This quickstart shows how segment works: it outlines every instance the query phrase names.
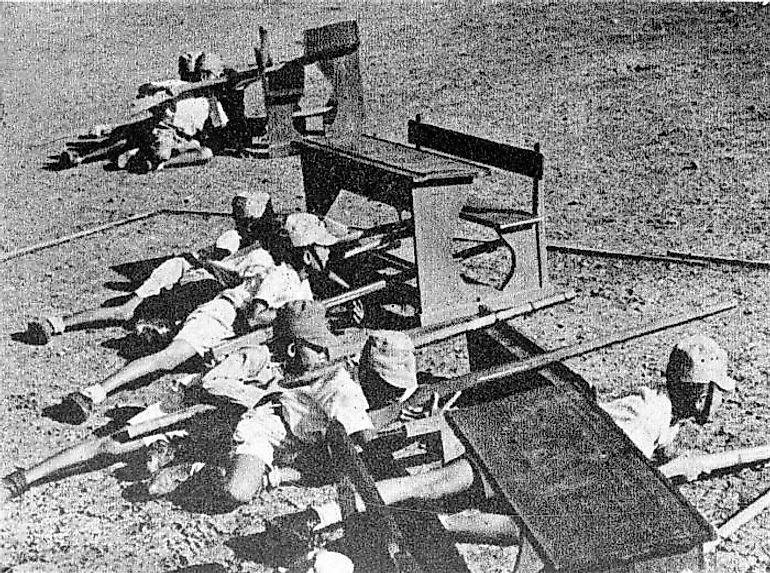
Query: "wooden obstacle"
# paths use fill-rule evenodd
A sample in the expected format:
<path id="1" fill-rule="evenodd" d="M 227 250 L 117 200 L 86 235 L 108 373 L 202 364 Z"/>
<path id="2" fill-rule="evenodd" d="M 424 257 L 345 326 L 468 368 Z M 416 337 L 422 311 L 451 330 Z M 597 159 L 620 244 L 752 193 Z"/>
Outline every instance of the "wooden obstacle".
<path id="1" fill-rule="evenodd" d="M 513 376 L 505 383 L 506 390 L 482 388 L 464 399 L 466 406 L 447 414 L 449 424 L 496 497 L 496 511 L 511 515 L 519 527 L 516 537 L 520 546 L 514 573 L 552 573 L 586 571 L 598 573 L 660 573 L 676 571 L 705 572 L 704 547 L 715 538 L 714 529 L 662 474 L 658 472 L 595 402 L 588 382 L 558 361 L 530 374 Z M 402 535 L 393 520 L 399 516 L 398 508 L 385 509 L 371 490 L 371 479 L 362 473 L 374 469 L 363 466 L 353 450 L 344 454 L 338 445 L 334 450 L 341 463 L 341 484 L 353 482 L 380 531 L 372 537 L 386 541 L 385 548 L 391 557 L 395 546 L 425 571 L 449 570 L 427 566 L 419 548 L 420 534 Z M 498 366 L 506 362 L 533 359 L 546 351 L 504 322 L 467 334 L 471 371 Z M 391 558 L 392 567 L 377 570 L 398 572 L 402 563 Z M 419 514 L 428 519 L 430 511 L 423 507 Z"/>
<path id="2" fill-rule="evenodd" d="M 426 326 L 515 307 L 552 296 L 553 290 L 548 280 L 544 236 L 543 207 L 540 189 L 544 161 L 539 149 L 529 150 L 467 135 L 424 123 L 419 119 L 409 122 L 409 145 L 365 135 L 319 138 L 306 137 L 294 143 L 301 155 L 307 210 L 322 216 L 329 212 L 342 189 L 393 207 L 402 219 L 410 219 L 413 229 L 404 249 L 379 252 L 376 257 L 385 265 L 401 271 L 410 269 L 417 273 L 416 279 L 401 285 L 403 292 L 414 292 L 421 326 Z M 502 243 L 510 254 L 510 268 L 501 287 L 473 283 L 462 278 L 460 265 L 453 256 L 453 235 L 462 219 L 493 229 L 500 238 L 476 250 L 484 251 Z M 488 209 L 471 200 L 479 179 L 490 175 L 493 169 L 503 170 L 512 177 L 524 177 L 530 181 L 529 209 Z"/>
<path id="3" fill-rule="evenodd" d="M 254 49 L 258 69 L 263 70 L 260 84 L 264 94 L 265 118 L 253 118 L 249 123 L 264 123 L 265 136 L 243 153 L 260 158 L 283 157 L 297 153 L 290 143 L 302 135 L 313 133 L 339 137 L 349 134 L 361 132 L 365 115 L 358 49 L 360 43 L 356 21 L 344 21 L 304 31 L 304 55 L 288 62 L 274 64 L 270 52 L 268 32 L 260 26 L 259 35 L 259 45 Z M 311 110 L 299 110 L 299 103 L 304 94 L 305 86 L 305 65 L 316 64 L 332 87 L 332 96 L 326 106 Z M 314 119 L 316 126 L 310 126 Z"/>

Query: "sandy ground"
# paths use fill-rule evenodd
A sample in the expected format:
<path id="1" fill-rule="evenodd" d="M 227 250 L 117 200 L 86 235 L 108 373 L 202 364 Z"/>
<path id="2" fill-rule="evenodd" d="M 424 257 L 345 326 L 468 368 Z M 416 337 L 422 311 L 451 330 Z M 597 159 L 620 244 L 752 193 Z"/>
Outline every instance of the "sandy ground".
<path id="1" fill-rule="evenodd" d="M 264 162 L 221 157 L 208 166 L 141 176 L 106 171 L 96 164 L 56 173 L 42 169 L 48 154 L 60 151 L 66 138 L 94 124 L 124 119 L 137 84 L 174 75 L 179 53 L 194 48 L 215 49 L 237 68 L 250 64 L 258 24 L 270 28 L 278 57 L 297 55 L 302 29 L 348 18 L 358 19 L 369 132 L 404 140 L 406 120 L 418 112 L 432 122 L 522 146 L 540 142 L 546 158 L 545 195 L 549 241 L 647 252 L 671 249 L 767 260 L 768 75 L 770 71 L 770 9 L 758 4 L 467 2 L 322 2 L 95 4 L 0 4 L 3 55 L 0 163 L 4 204 L 0 248 L 5 252 L 165 205 L 226 211 L 233 190 L 265 187 L 283 210 L 300 205 L 303 199 L 298 159 Z M 577 289 L 575 301 L 513 322 L 549 348 L 594 337 L 623 327 L 730 299 L 741 306 L 731 313 L 569 362 L 607 398 L 659 380 L 670 348 L 678 336 L 702 331 L 717 338 L 729 352 L 739 388 L 711 424 L 683 429 L 679 448 L 709 452 L 765 442 L 770 418 L 767 271 L 713 265 L 704 268 L 550 255 L 550 277 L 559 287 Z M 224 220 L 163 216 L 4 262 L 0 313 L 2 397 L 0 468 L 3 475 L 90 435 L 109 420 L 102 413 L 81 427 L 64 426 L 41 416 L 42 407 L 124 364 L 117 350 L 121 329 L 74 332 L 40 348 L 15 339 L 31 316 L 98 305 L 126 284 L 109 266 L 202 245 L 224 228 Z M 233 512 L 216 515 L 195 512 L 166 500 L 147 500 L 118 464 L 42 485 L 7 505 L 0 528 L 0 566 L 43 561 L 63 571 L 177 571 L 201 564 L 218 564 L 228 571 L 270 571 L 272 566 L 246 540 L 263 531 L 266 520 L 328 495 L 328 488 L 280 488 Z M 770 472 L 760 466 L 682 486 L 683 495 L 717 525 L 768 488 Z M 770 514 L 763 514 L 722 544 L 713 557 L 714 571 L 759 572 L 770 568 Z M 473 571 L 503 571 L 511 569 L 515 548 L 462 546 Z M 123 393 L 110 404 L 119 407 L 149 404 L 162 384 Z M 310 92 L 321 90 L 317 75 L 309 78 Z M 441 370 L 441 361 L 429 360 L 424 365 Z"/>

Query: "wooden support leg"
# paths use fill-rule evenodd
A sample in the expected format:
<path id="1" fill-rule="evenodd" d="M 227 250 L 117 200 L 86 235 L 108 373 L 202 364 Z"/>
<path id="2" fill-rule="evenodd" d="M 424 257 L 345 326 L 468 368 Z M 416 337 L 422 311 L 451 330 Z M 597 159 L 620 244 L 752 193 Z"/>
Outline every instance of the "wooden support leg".
<path id="1" fill-rule="evenodd" d="M 446 322 L 451 318 L 472 316 L 478 312 L 478 303 L 460 277 L 460 265 L 452 258 L 452 231 L 458 224 L 460 210 L 465 202 L 468 192 L 466 186 L 452 186 L 430 187 L 415 189 L 412 196 L 415 236 L 414 246 L 421 306 L 421 321 L 423 326 Z"/>
<path id="2" fill-rule="evenodd" d="M 265 104 L 267 113 L 267 131 L 268 145 L 264 156 L 271 158 L 288 156 L 296 153 L 290 143 L 298 137 L 294 124 L 293 114 L 304 92 L 304 66 L 299 63 L 288 63 L 266 74 Z"/>
<path id="3" fill-rule="evenodd" d="M 525 535 L 522 540 L 514 568 L 513 573 L 546 573 L 547 570 L 539 557 L 535 548 Z"/>

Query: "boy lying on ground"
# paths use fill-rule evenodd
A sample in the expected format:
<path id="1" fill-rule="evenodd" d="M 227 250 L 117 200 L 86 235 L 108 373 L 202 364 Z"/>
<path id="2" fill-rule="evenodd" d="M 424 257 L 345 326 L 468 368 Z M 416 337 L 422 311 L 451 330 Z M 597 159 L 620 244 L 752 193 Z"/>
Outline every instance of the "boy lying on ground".
<path id="1" fill-rule="evenodd" d="M 135 360 L 102 381 L 70 394 L 57 406 L 58 416 L 62 421 L 79 424 L 87 420 L 96 405 L 105 402 L 109 394 L 136 380 L 150 374 L 170 371 L 196 356 L 204 357 L 215 347 L 227 339 L 255 328 L 269 325 L 275 317 L 275 311 L 288 302 L 313 299 L 309 280 L 310 274 L 322 273 L 329 259 L 329 246 L 337 242 L 337 238 L 331 234 L 317 217 L 306 213 L 298 213 L 288 216 L 284 228 L 286 238 L 276 242 L 273 255 L 278 265 L 268 269 L 263 274 L 252 277 L 233 288 L 226 289 L 191 313 L 169 345 L 156 353 Z"/>
<path id="2" fill-rule="evenodd" d="M 213 156 L 212 149 L 202 144 L 203 139 L 226 126 L 229 120 L 219 100 L 212 95 L 207 97 L 188 97 L 153 107 L 154 125 L 150 131 L 140 136 L 137 147 L 132 147 L 119 155 L 115 163 L 116 168 L 142 173 L 174 166 L 194 165 L 208 162 Z M 145 84 L 139 87 L 139 99 L 164 93 L 171 96 L 177 95 L 179 89 L 191 83 L 221 78 L 226 74 L 221 58 L 217 54 L 200 52 L 182 55 L 179 60 L 180 79 Z"/>
<path id="3" fill-rule="evenodd" d="M 359 384 L 353 380 L 342 362 L 329 367 L 343 346 L 328 328 L 324 308 L 318 303 L 311 301 L 295 301 L 286 304 L 278 311 L 274 326 L 274 349 L 277 356 L 284 359 L 286 378 L 311 375 L 300 387 L 282 388 L 283 373 L 275 363 L 271 364 L 268 349 L 263 346 L 240 349 L 201 379 L 201 389 L 223 408 L 229 408 L 236 414 L 233 418 L 232 447 L 221 474 L 221 489 L 230 503 L 248 503 L 261 489 L 273 467 L 291 465 L 299 451 L 322 443 L 326 427 L 330 419 L 338 420 L 355 441 L 362 445 L 371 440 L 374 430 L 367 413 L 369 405 Z M 198 460 L 161 469 L 150 483 L 149 492 L 155 495 L 167 494 L 203 467 Z M 151 459 L 157 448 L 150 448 L 150 466 L 158 466 Z M 258 386 L 248 382 L 255 379 L 260 381 Z M 214 466 L 209 471 L 218 471 Z"/>
<path id="4" fill-rule="evenodd" d="M 92 308 L 66 316 L 54 315 L 37 319 L 28 324 L 27 339 L 36 344 L 47 344 L 53 336 L 78 327 L 95 323 L 124 324 L 138 318 L 136 326 L 138 334 L 155 340 L 162 333 L 170 338 L 183 320 L 198 306 L 212 299 L 222 290 L 235 286 L 244 280 L 264 274 L 266 270 L 276 265 L 268 251 L 271 239 L 280 228 L 268 194 L 259 192 L 242 192 L 233 197 L 232 214 L 235 228 L 222 234 L 213 246 L 166 260 L 121 305 Z"/>
<path id="5" fill-rule="evenodd" d="M 165 495 L 208 465 L 208 477 L 215 482 L 225 504 L 246 503 L 265 485 L 276 485 L 272 478 L 278 466 L 291 462 L 301 449 L 318 448 L 330 420 L 338 420 L 357 443 L 366 444 L 373 436 L 373 428 L 367 413 L 369 396 L 376 405 L 407 398 L 417 387 L 414 348 L 408 336 L 402 333 L 382 331 L 370 335 L 361 356 L 359 383 L 353 380 L 346 369 L 336 358 L 338 352 L 346 353 L 338 340 L 328 329 L 323 308 L 313 301 L 295 301 L 281 307 L 276 320 L 275 350 L 286 359 L 285 372 L 287 382 L 302 377 L 303 386 L 284 388 L 282 368 L 272 361 L 267 346 L 242 347 L 203 376 L 194 376 L 184 389 L 184 401 L 214 403 L 217 408 L 216 413 L 203 415 L 191 424 L 191 431 L 175 431 L 126 442 L 110 437 L 92 439 L 49 458 L 28 470 L 18 470 L 5 478 L 0 489 L 0 501 L 19 495 L 33 483 L 90 461 L 101 455 L 116 457 L 147 447 L 147 464 L 152 476 L 148 489 L 152 495 Z M 154 404 L 129 423 L 138 424 L 163 414 L 160 404 Z"/>
<path id="6" fill-rule="evenodd" d="M 643 387 L 639 393 L 600 405 L 647 457 L 652 457 L 656 449 L 670 446 L 676 436 L 681 422 L 691 419 L 700 424 L 705 423 L 721 404 L 724 393 L 735 390 L 735 381 L 727 375 L 727 354 L 713 339 L 703 336 L 693 336 L 680 341 L 671 352 L 666 372 L 667 393 Z M 377 481 L 377 488 L 384 502 L 389 505 L 411 500 L 436 500 L 473 489 L 487 498 L 494 494 L 480 469 L 463 455 L 441 468 L 423 473 Z M 325 504 L 278 518 L 274 524 L 275 528 L 292 536 L 308 539 L 313 530 L 319 530 L 342 520 L 341 505 L 334 500 Z M 357 511 L 363 511 L 363 502 L 357 498 Z"/>

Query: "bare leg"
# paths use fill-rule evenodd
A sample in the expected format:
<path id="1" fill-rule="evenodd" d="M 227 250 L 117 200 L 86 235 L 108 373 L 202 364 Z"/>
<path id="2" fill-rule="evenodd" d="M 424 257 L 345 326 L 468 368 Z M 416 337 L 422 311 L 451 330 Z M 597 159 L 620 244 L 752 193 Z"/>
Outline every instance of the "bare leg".
<path id="1" fill-rule="evenodd" d="M 435 500 L 468 490 L 474 482 L 474 469 L 466 459 L 462 458 L 439 469 L 419 474 L 382 480 L 376 483 L 377 489 L 386 505 L 390 505 L 409 500 Z M 280 528 L 286 529 L 295 534 L 303 535 L 308 527 L 323 528 L 338 522 L 342 519 L 341 508 L 337 502 L 331 501 L 290 516 L 284 524 L 279 524 Z M 360 497 L 356 496 L 356 506 L 361 511 L 366 509 Z"/>
<path id="2" fill-rule="evenodd" d="M 122 443 L 110 436 L 101 438 L 91 439 L 61 451 L 27 470 L 18 470 L 5 478 L 0 483 L 0 503 L 21 494 L 32 484 L 64 470 L 70 469 L 91 461 L 100 456 L 118 457 L 142 449 L 145 444 L 141 438 Z"/>
<path id="3" fill-rule="evenodd" d="M 140 358 L 130 363 L 114 374 L 99 383 L 105 394 L 108 394 L 146 375 L 158 372 L 170 371 L 196 355 L 196 351 L 184 340 L 175 339 L 168 347 L 154 354 Z"/>
<path id="4" fill-rule="evenodd" d="M 78 425 L 88 419 L 95 404 L 99 404 L 105 401 L 108 394 L 142 377 L 152 373 L 170 371 L 196 355 L 196 351 L 185 340 L 175 339 L 168 347 L 154 354 L 135 360 L 97 384 L 87 387 L 82 390 L 68 395 L 61 404 L 65 411 L 59 416 L 65 421 Z"/>
<path id="5" fill-rule="evenodd" d="M 53 335 L 60 334 L 73 327 L 79 325 L 100 322 L 125 322 L 131 319 L 136 309 L 141 303 L 143 299 L 135 294 L 128 300 L 120 306 L 110 307 L 99 307 L 78 312 L 68 316 L 51 316 L 37 319 L 29 323 L 27 333 L 30 342 L 42 345 L 47 344 Z"/>
<path id="6" fill-rule="evenodd" d="M 520 530 L 513 515 L 487 513 L 476 510 L 466 510 L 459 513 L 451 514 L 439 514 L 438 518 L 445 530 L 455 536 L 461 541 L 467 543 L 480 543 L 501 545 L 506 544 L 512 545 L 518 543 Z"/>
<path id="7" fill-rule="evenodd" d="M 65 330 L 78 325 L 99 322 L 125 322 L 130 320 L 143 299 L 136 295 L 132 295 L 131 298 L 121 305 L 112 307 L 101 307 L 85 310 L 62 318 Z"/>
<path id="8" fill-rule="evenodd" d="M 414 475 L 387 479 L 377 482 L 377 488 L 384 502 L 388 505 L 412 499 L 421 500 L 435 500 L 468 490 L 474 482 L 474 471 L 470 463 L 466 459 L 462 458 L 439 469 Z"/>
<path id="9" fill-rule="evenodd" d="M 266 467 L 263 461 L 259 457 L 246 454 L 237 454 L 232 459 L 231 465 L 228 469 L 226 481 L 224 485 L 224 490 L 234 502 L 242 504 L 250 502 L 254 496 L 261 490 Z"/>
<path id="10" fill-rule="evenodd" d="M 163 169 L 168 168 L 189 166 L 205 164 L 213 158 L 213 151 L 207 147 L 201 147 L 184 151 L 159 164 L 157 169 Z"/>
<path id="11" fill-rule="evenodd" d="M 474 482 L 474 469 L 466 459 L 462 458 L 439 469 L 415 475 L 382 480 L 376 483 L 378 491 L 386 505 L 390 505 L 412 499 L 427 500 L 436 500 L 448 495 L 459 493 L 468 490 Z M 343 519 L 341 506 L 334 500 L 302 511 L 281 517 L 273 524 L 280 532 L 305 541 L 314 530 L 322 529 L 339 522 Z M 470 537 L 476 535 L 482 538 L 501 540 L 516 539 L 518 530 L 514 521 L 507 516 L 501 516 L 479 513 L 479 516 L 445 517 L 441 521 L 447 531 Z M 356 495 L 356 506 L 359 511 L 364 511 L 365 507 L 361 498 Z"/>

